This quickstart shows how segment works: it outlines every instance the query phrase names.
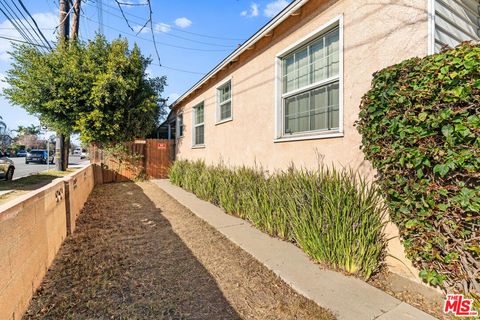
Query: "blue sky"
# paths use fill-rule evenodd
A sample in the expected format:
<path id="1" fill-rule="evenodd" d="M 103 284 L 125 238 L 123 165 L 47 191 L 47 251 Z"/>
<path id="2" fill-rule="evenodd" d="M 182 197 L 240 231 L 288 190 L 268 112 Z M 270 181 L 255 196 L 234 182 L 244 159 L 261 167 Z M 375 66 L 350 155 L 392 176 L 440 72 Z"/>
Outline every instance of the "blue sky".
<path id="1" fill-rule="evenodd" d="M 163 67 L 158 66 L 159 61 L 156 57 L 149 28 L 142 30 L 138 35 L 129 28 L 114 0 L 103 0 L 103 31 L 109 40 L 121 35 L 128 38 L 131 45 L 136 41 L 144 54 L 153 58 L 153 63 L 148 70 L 152 76 L 167 76 L 168 86 L 163 94 L 170 97 L 170 103 L 190 87 L 239 45 L 253 34 L 290 2 L 286 0 L 259 0 L 255 1 L 237 0 L 210 0 L 206 1 L 184 0 L 152 0 L 154 29 L 159 53 Z M 58 0 L 23 0 L 48 39 L 55 40 L 54 28 L 58 25 Z M 83 12 L 80 24 L 80 38 L 84 40 L 92 38 L 99 29 L 99 19 L 96 0 L 87 0 L 82 3 Z M 28 114 L 21 108 L 10 105 L 8 101 L 0 97 L 0 114 L 11 130 L 20 125 L 38 124 L 38 119 Z M 148 17 L 148 8 L 143 6 L 122 6 L 132 27 L 137 32 Z M 0 79 L 11 66 L 7 52 L 10 47 L 9 41 L 0 39 Z M 5 17 L 0 14 L 0 35 L 22 39 Z M 137 4 L 145 0 L 122 0 L 122 2 Z M 1 87 L 6 86 L 2 82 Z"/>

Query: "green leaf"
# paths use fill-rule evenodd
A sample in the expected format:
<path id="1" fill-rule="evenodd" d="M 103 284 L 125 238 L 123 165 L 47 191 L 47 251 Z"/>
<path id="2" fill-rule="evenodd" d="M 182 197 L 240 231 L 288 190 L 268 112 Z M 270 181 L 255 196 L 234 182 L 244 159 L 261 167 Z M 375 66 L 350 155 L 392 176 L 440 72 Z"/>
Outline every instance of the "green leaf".
<path id="1" fill-rule="evenodd" d="M 425 121 L 427 117 L 428 114 L 425 112 L 423 112 L 419 114 L 418 119 L 421 121 Z"/>
<path id="2" fill-rule="evenodd" d="M 438 164 L 434 166 L 433 171 L 434 173 L 438 173 L 439 175 L 443 177 L 449 172 L 449 168 L 448 165 L 444 164 Z"/>

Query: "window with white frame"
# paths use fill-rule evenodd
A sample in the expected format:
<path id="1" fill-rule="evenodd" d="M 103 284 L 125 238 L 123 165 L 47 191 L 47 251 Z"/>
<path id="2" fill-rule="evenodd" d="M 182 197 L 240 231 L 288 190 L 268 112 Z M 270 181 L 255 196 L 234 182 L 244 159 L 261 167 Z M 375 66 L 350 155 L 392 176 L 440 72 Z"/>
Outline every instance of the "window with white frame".
<path id="1" fill-rule="evenodd" d="M 184 124 L 183 123 L 183 113 L 181 113 L 177 115 L 176 120 L 176 137 L 178 138 L 183 137 Z"/>
<path id="2" fill-rule="evenodd" d="M 193 145 L 196 146 L 200 146 L 204 145 L 204 103 L 202 102 L 193 108 Z"/>
<path id="3" fill-rule="evenodd" d="M 339 28 L 338 26 L 322 34 L 306 44 L 300 46 L 281 58 L 282 78 L 281 113 L 282 119 L 281 136 L 338 131 L 340 124 L 340 114 L 339 110 L 340 100 L 339 92 L 340 72 L 340 51 Z"/>
<path id="4" fill-rule="evenodd" d="M 233 118 L 232 117 L 232 106 L 231 83 L 231 79 L 229 81 L 217 88 L 217 99 L 218 103 L 217 110 L 217 122 L 219 122 Z"/>

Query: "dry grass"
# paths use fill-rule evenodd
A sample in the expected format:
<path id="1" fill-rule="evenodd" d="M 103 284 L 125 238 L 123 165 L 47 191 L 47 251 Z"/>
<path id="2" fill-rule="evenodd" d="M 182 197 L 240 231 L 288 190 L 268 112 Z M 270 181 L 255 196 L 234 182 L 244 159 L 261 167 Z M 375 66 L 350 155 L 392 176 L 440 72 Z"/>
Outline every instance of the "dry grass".
<path id="1" fill-rule="evenodd" d="M 297 293 L 252 257 L 167 195 L 151 182 L 136 183 L 120 183 L 101 186 L 94 191 L 79 220 L 77 231 L 65 242 L 44 281 L 31 303 L 25 319 L 249 319 L 334 319 L 329 312 Z"/>
<path id="2" fill-rule="evenodd" d="M 14 180 L 10 181 L 0 180 L 0 191 L 13 190 L 12 192 L 0 197 L 0 204 L 3 204 L 29 192 L 40 188 L 48 184 L 54 180 L 54 179 L 62 177 L 71 173 L 79 169 L 77 168 L 70 168 L 64 171 L 49 170 L 34 174 Z"/>

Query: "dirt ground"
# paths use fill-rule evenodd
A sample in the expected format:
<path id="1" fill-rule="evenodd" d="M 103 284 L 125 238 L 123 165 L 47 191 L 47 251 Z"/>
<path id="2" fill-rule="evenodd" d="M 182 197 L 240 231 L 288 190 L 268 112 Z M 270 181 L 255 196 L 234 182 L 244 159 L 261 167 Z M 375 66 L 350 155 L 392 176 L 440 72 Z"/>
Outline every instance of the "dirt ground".
<path id="1" fill-rule="evenodd" d="M 136 183 L 121 183 L 104 185 L 94 190 L 79 220 L 76 232 L 66 240 L 40 288 L 34 297 L 24 319 L 335 319 L 329 312 L 297 293 L 264 266 L 162 191 L 151 182 Z"/>

